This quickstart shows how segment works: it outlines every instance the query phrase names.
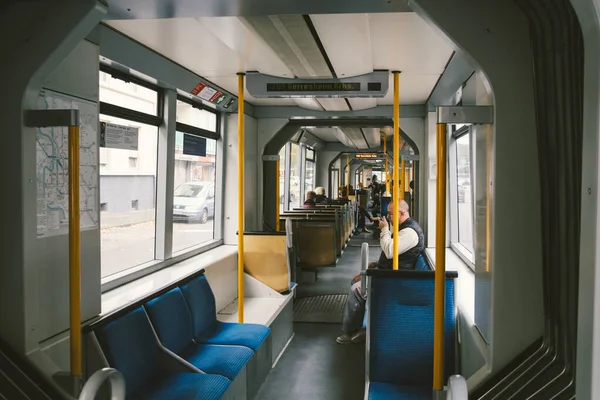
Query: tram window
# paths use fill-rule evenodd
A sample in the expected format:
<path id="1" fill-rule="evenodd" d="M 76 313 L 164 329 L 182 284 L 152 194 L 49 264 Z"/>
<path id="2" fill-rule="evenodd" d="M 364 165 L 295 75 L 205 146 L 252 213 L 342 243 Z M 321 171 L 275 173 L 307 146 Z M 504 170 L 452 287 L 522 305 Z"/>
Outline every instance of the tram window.
<path id="1" fill-rule="evenodd" d="M 279 184 L 280 202 L 279 200 L 280 205 L 279 209 L 281 214 L 284 210 L 284 202 L 285 196 L 284 189 L 285 191 L 286 163 L 286 150 L 287 146 L 283 146 L 279 153 L 280 160 L 279 165 Z"/>
<path id="2" fill-rule="evenodd" d="M 216 164 L 216 140 L 198 137 L 177 131 L 176 136 L 174 177 L 173 226 L 173 252 L 177 252 L 206 242 L 214 239 L 215 202 Z M 184 143 L 191 141 L 198 144 L 194 150 L 200 150 L 194 155 Z"/>
<path id="3" fill-rule="evenodd" d="M 314 150 L 308 147 L 305 147 L 305 175 L 304 173 L 305 178 L 305 182 L 304 193 L 310 190 L 314 190 L 315 186 L 315 165 Z"/>
<path id="4" fill-rule="evenodd" d="M 469 134 L 466 134 L 456 139 L 456 168 L 457 178 L 456 182 L 457 186 L 457 195 L 456 202 L 457 206 L 458 230 L 458 242 L 473 254 L 473 210 L 472 187 L 472 173 L 471 175 L 472 154 Z"/>
<path id="5" fill-rule="evenodd" d="M 217 114 L 213 112 L 199 108 L 189 103 L 177 99 L 177 112 L 176 121 L 182 123 L 212 132 L 217 132 Z"/>
<path id="6" fill-rule="evenodd" d="M 303 199 L 300 198 L 300 171 L 301 165 L 300 146 L 294 143 L 291 144 L 290 161 L 290 168 L 291 166 L 290 175 L 290 180 L 289 199 L 290 205 L 288 209 L 292 209 L 296 207 L 300 207 L 303 203 Z"/>
<path id="7" fill-rule="evenodd" d="M 132 132 L 137 132 L 137 143 L 129 143 L 133 149 L 137 144 L 137 150 L 124 148 L 125 144 L 118 148 L 106 143 L 106 147 L 100 147 L 100 157 L 111 161 L 100 165 L 100 202 L 105 205 L 101 208 L 101 277 L 105 277 L 155 259 L 155 233 L 158 127 L 102 114 L 100 118 L 101 123 L 111 123 L 130 128 Z M 135 165 L 130 162 L 131 158 L 137 159 Z M 140 92 L 134 92 L 133 97 Z M 111 144 L 117 146 L 117 142 Z"/>
<path id="8" fill-rule="evenodd" d="M 158 104 L 158 92 L 155 90 L 130 81 L 127 81 L 113 77 L 110 73 L 100 71 L 100 79 L 99 98 L 101 102 L 110 104 L 151 115 L 159 115 Z"/>

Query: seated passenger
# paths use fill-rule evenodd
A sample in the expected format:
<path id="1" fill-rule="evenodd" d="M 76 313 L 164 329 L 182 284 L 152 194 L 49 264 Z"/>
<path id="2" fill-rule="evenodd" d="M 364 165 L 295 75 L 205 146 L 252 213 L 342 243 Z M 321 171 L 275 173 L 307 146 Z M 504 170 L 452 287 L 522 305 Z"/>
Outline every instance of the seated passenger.
<path id="1" fill-rule="evenodd" d="M 306 194 L 306 200 L 303 205 L 303 208 L 316 208 L 316 204 L 315 199 L 316 199 L 316 195 L 314 191 L 308 191 Z"/>
<path id="2" fill-rule="evenodd" d="M 317 187 L 315 190 L 316 198 L 315 200 L 316 204 L 327 204 L 329 201 L 325 194 L 325 189 L 322 187 Z"/>
<path id="3" fill-rule="evenodd" d="M 398 256 L 399 270 L 414 270 L 417 259 L 424 250 L 424 235 L 420 226 L 409 214 L 409 206 L 404 200 L 400 200 L 397 218 L 393 219 L 393 205 L 391 201 L 388 210 L 388 217 L 393 225 L 398 226 Z M 366 301 L 366 293 L 362 294 L 360 290 L 361 284 L 359 274 L 352 281 L 343 317 L 342 328 L 343 334 L 335 340 L 341 344 L 358 343 L 364 341 L 365 332 L 362 328 Z M 382 218 L 379 223 L 381 230 L 380 238 L 381 254 L 378 261 L 369 264 L 367 268 L 392 269 L 393 265 L 393 239 L 387 221 Z"/>

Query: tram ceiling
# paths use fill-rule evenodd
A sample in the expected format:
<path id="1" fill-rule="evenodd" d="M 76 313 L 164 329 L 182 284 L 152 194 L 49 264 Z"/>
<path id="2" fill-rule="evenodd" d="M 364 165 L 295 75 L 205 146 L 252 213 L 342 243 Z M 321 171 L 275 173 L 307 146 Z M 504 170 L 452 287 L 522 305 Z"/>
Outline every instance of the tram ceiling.
<path id="1" fill-rule="evenodd" d="M 245 92 L 245 100 L 252 106 L 291 106 L 316 113 L 329 112 L 354 113 L 384 106 L 391 108 L 393 101 L 391 86 L 392 75 L 378 76 L 387 70 L 402 70 L 400 100 L 401 108 L 414 106 L 426 110 L 426 103 L 453 54 L 453 49 L 442 37 L 417 15 L 407 9 L 404 0 L 366 1 L 350 0 L 342 4 L 337 1 L 244 1 L 243 7 L 254 4 L 251 15 L 239 10 L 233 13 L 223 11 L 239 2 L 219 2 L 217 8 L 205 12 L 208 3 L 191 0 L 167 1 L 126 0 L 122 2 L 110 0 L 111 12 L 105 23 L 123 34 L 198 76 L 198 82 L 204 80 L 230 93 L 237 93 L 237 72 L 243 71 L 249 73 Z M 281 92 L 273 98 L 252 90 L 252 71 L 257 71 L 257 76 L 289 81 L 293 78 L 307 80 L 327 79 L 333 82 L 348 81 L 355 84 L 363 77 L 370 77 L 359 90 L 325 94 L 331 97 L 297 97 L 308 93 L 288 97 Z M 193 94 L 198 83 L 179 88 Z M 267 12 L 261 14 L 260 7 L 264 4 L 270 4 Z M 284 12 L 287 8 L 285 4 L 294 6 L 293 13 Z"/>
<path id="2" fill-rule="evenodd" d="M 171 18 L 210 17 L 243 16 L 260 16 L 292 14 L 371 13 L 387 13 L 412 12 L 405 0 L 329 0 L 325 1 L 317 0 L 300 1 L 292 0 L 205 0 L 201 1 L 193 0 L 157 0 L 153 1 L 143 0 L 107 0 L 109 12 L 108 19 L 148 19 Z"/>

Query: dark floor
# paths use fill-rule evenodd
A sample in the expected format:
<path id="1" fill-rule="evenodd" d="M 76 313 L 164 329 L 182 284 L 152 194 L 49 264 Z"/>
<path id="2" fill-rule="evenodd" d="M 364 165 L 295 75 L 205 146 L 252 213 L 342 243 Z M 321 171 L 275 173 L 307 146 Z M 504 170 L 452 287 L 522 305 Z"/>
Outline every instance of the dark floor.
<path id="1" fill-rule="evenodd" d="M 296 297 L 300 298 L 328 294 L 347 294 L 349 288 L 349 284 L 353 277 L 360 273 L 360 267 L 361 247 L 347 246 L 340 259 L 335 267 L 324 267 L 318 270 L 317 282 L 313 283 L 303 283 L 298 285 Z M 370 254 L 369 261 L 377 261 L 381 251 L 380 247 L 369 246 L 369 252 Z M 360 242 L 368 238 L 373 238 L 373 234 L 361 233 L 352 237 L 350 241 L 356 241 Z"/>
<path id="2" fill-rule="evenodd" d="M 258 400 L 300 400 L 315 399 L 338 400 L 359 400 L 364 398 L 364 382 L 365 350 L 364 344 L 338 345 L 335 340 L 341 333 L 341 324 L 311 323 L 294 323 L 295 336 L 262 387 L 257 397 Z M 350 280 L 360 273 L 360 257 L 361 247 L 347 246 L 336 267 L 324 268 L 319 272 L 317 282 L 298 284 L 297 298 L 329 294 L 344 294 L 348 293 Z M 376 261 L 381 250 L 379 247 L 370 247 L 370 261 Z M 373 234 L 362 234 L 353 236 L 352 241 L 360 241 L 367 238 L 372 238 Z"/>
<path id="3" fill-rule="evenodd" d="M 340 324 L 318 324 L 294 323 L 295 336 L 285 352 L 263 385 L 257 397 L 258 400 L 309 400 L 316 399 L 339 400 L 360 400 L 364 398 L 364 378 L 365 352 L 364 345 L 340 345 L 335 342 L 336 337 L 340 334 Z"/>

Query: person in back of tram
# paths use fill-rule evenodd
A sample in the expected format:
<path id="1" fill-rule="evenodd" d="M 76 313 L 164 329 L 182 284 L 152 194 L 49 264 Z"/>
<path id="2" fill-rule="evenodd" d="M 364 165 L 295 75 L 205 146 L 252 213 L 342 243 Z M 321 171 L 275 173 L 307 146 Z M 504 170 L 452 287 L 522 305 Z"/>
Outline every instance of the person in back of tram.
<path id="1" fill-rule="evenodd" d="M 315 200 L 316 198 L 316 193 L 313 191 L 308 191 L 306 194 L 306 199 L 303 205 L 303 208 L 317 208 Z"/>
<path id="2" fill-rule="evenodd" d="M 316 187 L 314 191 L 316 195 L 316 199 L 315 200 L 316 204 L 328 204 L 330 200 L 326 197 L 325 193 L 325 189 L 322 187 Z"/>
<path id="3" fill-rule="evenodd" d="M 388 218 L 398 232 L 398 269 L 403 270 L 414 270 L 418 258 L 423 252 L 425 248 L 423 231 L 417 221 L 410 217 L 408 204 L 403 200 L 399 200 L 398 207 L 398 215 L 393 218 L 393 205 L 391 201 L 388 210 Z M 361 327 L 364 318 L 366 299 L 366 293 L 361 293 L 360 289 L 361 285 L 360 274 L 351 281 L 351 286 L 343 315 L 342 330 L 343 334 L 336 339 L 338 344 L 361 343 L 365 338 L 365 330 Z M 385 218 L 380 218 L 379 225 L 381 230 L 380 237 L 381 253 L 378 261 L 369 264 L 367 268 L 388 269 L 393 269 L 393 238 L 388 223 Z"/>

